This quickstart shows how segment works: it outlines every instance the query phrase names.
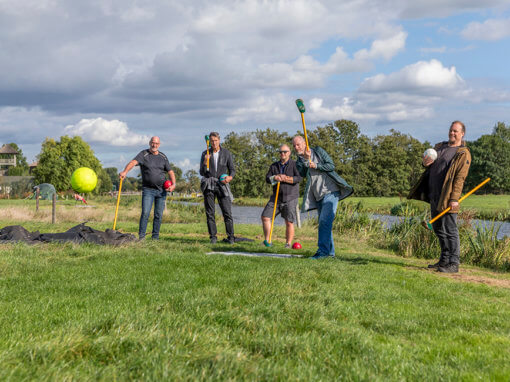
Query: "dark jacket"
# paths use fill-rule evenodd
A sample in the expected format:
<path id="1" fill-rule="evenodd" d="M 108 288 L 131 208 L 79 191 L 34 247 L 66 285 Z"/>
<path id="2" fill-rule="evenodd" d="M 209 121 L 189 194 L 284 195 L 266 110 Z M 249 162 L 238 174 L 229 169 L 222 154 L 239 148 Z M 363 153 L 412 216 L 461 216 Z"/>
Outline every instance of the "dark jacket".
<path id="1" fill-rule="evenodd" d="M 201 156 L 200 167 L 200 175 L 207 178 L 212 177 L 219 178 L 222 174 L 226 174 L 235 177 L 235 169 L 233 160 L 230 151 L 220 146 L 219 156 L 218 161 L 218 168 L 215 168 L 212 150 L 209 150 L 211 156 L 209 160 L 209 171 L 207 170 L 207 166 L 205 162 L 205 155 L 207 154 L 207 150 L 203 152 Z"/>
<path id="2" fill-rule="evenodd" d="M 293 178 L 293 182 L 292 184 L 284 182 L 280 182 L 280 188 L 278 198 L 279 201 L 283 202 L 287 202 L 291 200 L 295 199 L 299 197 L 299 184 L 302 178 L 297 169 L 295 160 L 289 159 L 285 168 L 284 174 Z M 280 169 L 280 161 L 272 163 L 266 175 L 266 182 L 270 184 L 271 182 L 271 177 L 275 175 L 281 174 Z M 276 193 L 277 186 L 275 184 L 273 187 L 273 193 L 269 201 L 274 201 Z"/>
<path id="3" fill-rule="evenodd" d="M 465 179 L 468 174 L 471 161 L 471 155 L 469 149 L 463 146 L 460 146 L 451 162 L 450 166 L 445 177 L 440 197 L 437 205 L 437 209 L 439 212 L 445 210 L 451 201 L 457 202 L 460 199 Z M 411 190 L 407 198 L 425 201 L 430 203 L 428 195 L 428 178 L 430 171 L 430 165 L 424 172 L 418 181 Z M 449 213 L 458 213 L 459 208 L 451 209 Z M 436 144 L 435 149 L 437 150 L 444 142 Z"/>
<path id="4" fill-rule="evenodd" d="M 312 149 L 319 159 L 317 166 L 317 170 L 323 172 L 333 180 L 337 184 L 340 189 L 340 200 L 344 199 L 353 193 L 353 187 L 348 184 L 335 170 L 334 164 L 331 158 L 325 150 L 318 146 Z M 311 178 L 308 165 L 304 162 L 308 162 L 300 156 L 295 164 L 299 172 L 303 177 L 307 176 L 307 181 L 304 194 L 301 212 L 309 211 L 317 208 L 316 202 L 313 198 L 310 191 Z"/>

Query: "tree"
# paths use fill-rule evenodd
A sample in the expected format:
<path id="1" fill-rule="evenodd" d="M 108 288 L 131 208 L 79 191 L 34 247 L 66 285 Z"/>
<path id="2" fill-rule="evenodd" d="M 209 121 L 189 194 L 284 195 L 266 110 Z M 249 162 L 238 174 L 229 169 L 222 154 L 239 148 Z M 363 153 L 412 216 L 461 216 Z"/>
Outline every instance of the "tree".
<path id="1" fill-rule="evenodd" d="M 229 133 L 224 140 L 224 146 L 229 149 L 232 154 L 236 171 L 236 175 L 231 185 L 234 196 L 247 196 L 251 197 L 264 196 L 268 196 L 272 191 L 271 187 L 265 182 L 265 177 L 271 163 L 279 159 L 277 152 L 281 144 L 285 143 L 290 146 L 290 137 L 286 132 L 282 133 L 269 129 L 238 134 L 234 132 Z"/>
<path id="2" fill-rule="evenodd" d="M 112 188 L 115 187 L 115 190 L 118 190 L 119 186 L 120 179 L 119 178 L 119 172 L 117 168 L 115 167 L 109 167 L 104 169 L 106 173 L 109 177 L 112 184 Z"/>
<path id="3" fill-rule="evenodd" d="M 470 169 L 470 173 L 466 181 L 466 188 L 473 188 L 489 176 L 491 180 L 484 188 L 484 192 L 501 193 L 510 192 L 510 127 L 499 121 L 494 127 L 492 134 L 482 136 L 473 142 L 467 142 L 472 155 L 472 164 Z"/>
<path id="4" fill-rule="evenodd" d="M 370 164 L 370 169 L 373 177 L 372 190 L 371 196 L 390 196 L 406 194 L 423 171 L 421 163 L 421 156 L 427 145 L 408 135 L 403 134 L 395 130 L 391 129 L 391 135 L 380 135 L 375 137 L 373 141 L 374 155 Z"/>
<path id="5" fill-rule="evenodd" d="M 77 168 L 84 167 L 88 167 L 94 170 L 98 177 L 98 183 L 93 193 L 106 192 L 111 190 L 112 186 L 111 180 L 102 167 L 89 145 L 78 136 L 71 138 L 67 136 L 62 136 L 59 141 L 48 138 L 43 142 L 41 150 L 38 156 L 38 165 L 33 171 L 36 183 L 52 183 L 58 191 L 63 191 L 71 189 L 70 179 L 72 174 Z"/>
<path id="6" fill-rule="evenodd" d="M 198 172 L 195 170 L 191 169 L 186 172 L 184 177 L 185 177 L 187 189 L 190 192 L 199 192 L 200 190 L 200 178 Z"/>

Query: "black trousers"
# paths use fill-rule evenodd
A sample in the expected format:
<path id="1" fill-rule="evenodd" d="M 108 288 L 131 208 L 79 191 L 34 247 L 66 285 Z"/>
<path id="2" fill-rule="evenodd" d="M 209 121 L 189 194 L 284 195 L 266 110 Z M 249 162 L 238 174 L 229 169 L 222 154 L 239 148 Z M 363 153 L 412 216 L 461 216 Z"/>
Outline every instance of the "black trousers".
<path id="1" fill-rule="evenodd" d="M 446 213 L 444 216 L 432 224 L 435 233 L 439 240 L 441 249 L 440 262 L 445 265 L 452 263 L 459 264 L 460 262 L 460 243 L 459 234 L 457 226 L 457 213 Z M 432 218 L 439 214 L 442 211 L 437 211 L 437 201 L 431 201 L 430 205 L 431 207 L 431 214 Z"/>
<path id="2" fill-rule="evenodd" d="M 229 197 L 224 197 L 219 190 L 212 191 L 208 190 L 209 191 L 204 192 L 204 203 L 207 221 L 207 225 L 210 238 L 215 238 L 217 234 L 217 229 L 215 219 L 215 198 L 217 198 L 220 208 L 222 212 L 225 224 L 226 232 L 229 240 L 234 240 L 234 227 L 232 213 L 232 205 L 231 201 Z"/>

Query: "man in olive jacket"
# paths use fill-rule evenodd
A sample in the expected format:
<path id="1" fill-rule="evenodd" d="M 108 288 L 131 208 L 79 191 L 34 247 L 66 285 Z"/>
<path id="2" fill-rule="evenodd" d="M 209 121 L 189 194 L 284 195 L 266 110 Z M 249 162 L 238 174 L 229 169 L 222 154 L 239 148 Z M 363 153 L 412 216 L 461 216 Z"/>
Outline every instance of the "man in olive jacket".
<path id="1" fill-rule="evenodd" d="M 307 181 L 303 198 L 302 212 L 306 212 L 314 209 L 318 210 L 319 223 L 318 234 L 318 248 L 316 253 L 311 259 L 316 259 L 330 257 L 335 257 L 335 251 L 332 231 L 333 223 L 339 201 L 344 199 L 353 193 L 353 188 L 335 171 L 335 167 L 331 158 L 325 150 L 320 147 L 317 147 L 307 150 L 304 138 L 298 135 L 293 138 L 293 145 L 298 155 L 296 166 L 302 177 L 306 177 Z"/>
<path id="2" fill-rule="evenodd" d="M 457 273 L 460 261 L 460 243 L 457 225 L 457 216 L 459 209 L 459 201 L 471 162 L 471 155 L 469 150 L 465 145 L 463 138 L 465 134 L 465 125 L 459 121 L 455 121 L 450 125 L 449 140 L 436 144 L 435 149 L 438 154 L 437 159 L 433 160 L 429 157 L 423 157 L 423 165 L 427 168 L 416 185 L 412 189 L 408 197 L 410 199 L 422 200 L 430 203 L 432 217 L 436 216 L 448 207 L 452 207 L 449 212 L 433 223 L 433 229 L 439 240 L 441 251 L 439 262 L 428 266 L 429 268 L 448 273 Z"/>

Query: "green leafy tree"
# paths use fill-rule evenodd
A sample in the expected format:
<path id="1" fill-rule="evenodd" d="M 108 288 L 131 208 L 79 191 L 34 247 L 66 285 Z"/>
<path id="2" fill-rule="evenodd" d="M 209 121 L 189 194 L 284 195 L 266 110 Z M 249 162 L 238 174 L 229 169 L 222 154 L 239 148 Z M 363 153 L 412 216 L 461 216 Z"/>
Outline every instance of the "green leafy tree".
<path id="1" fill-rule="evenodd" d="M 187 187 L 188 192 L 199 192 L 200 190 L 200 178 L 198 173 L 196 170 L 190 169 L 185 174 L 185 179 Z"/>
<path id="2" fill-rule="evenodd" d="M 223 145 L 231 151 L 236 169 L 236 175 L 233 182 L 231 183 L 232 191 L 235 196 L 246 196 L 250 197 L 267 196 L 272 192 L 270 187 L 265 181 L 265 176 L 269 168 L 270 164 L 279 159 L 278 150 L 281 144 L 285 143 L 291 146 L 290 137 L 285 131 L 284 133 L 269 129 L 263 130 L 256 130 L 255 132 L 239 133 L 232 132 L 226 136 Z"/>
<path id="3" fill-rule="evenodd" d="M 371 162 L 370 167 L 373 176 L 372 191 L 372 196 L 393 196 L 406 194 L 423 171 L 421 163 L 421 155 L 428 145 L 420 142 L 416 139 L 392 129 L 390 135 L 380 135 L 374 138 L 373 143 L 374 155 Z"/>
<path id="4" fill-rule="evenodd" d="M 485 186 L 482 192 L 499 193 L 506 193 L 510 192 L 510 127 L 499 121 L 494 127 L 492 134 L 484 135 L 473 142 L 468 143 L 472 156 L 472 163 L 469 176 L 467 177 L 466 188 L 473 188 L 489 176 L 492 180 Z"/>
<path id="5" fill-rule="evenodd" d="M 118 190 L 120 180 L 119 177 L 119 172 L 117 168 L 115 167 L 109 167 L 104 169 L 106 173 L 109 177 L 112 184 L 112 187 L 115 187 L 115 190 Z"/>
<path id="6" fill-rule="evenodd" d="M 36 183 L 48 183 L 53 184 L 58 191 L 65 191 L 71 189 L 70 179 L 72 174 L 77 168 L 84 167 L 88 167 L 94 170 L 98 177 L 98 183 L 93 193 L 99 193 L 111 190 L 112 184 L 110 178 L 103 169 L 100 162 L 95 156 L 90 146 L 79 137 L 74 137 L 62 136 L 59 141 L 48 138 L 43 142 L 41 151 L 38 156 L 38 165 L 33 171 Z"/>

